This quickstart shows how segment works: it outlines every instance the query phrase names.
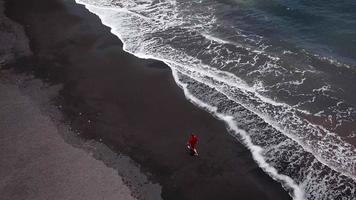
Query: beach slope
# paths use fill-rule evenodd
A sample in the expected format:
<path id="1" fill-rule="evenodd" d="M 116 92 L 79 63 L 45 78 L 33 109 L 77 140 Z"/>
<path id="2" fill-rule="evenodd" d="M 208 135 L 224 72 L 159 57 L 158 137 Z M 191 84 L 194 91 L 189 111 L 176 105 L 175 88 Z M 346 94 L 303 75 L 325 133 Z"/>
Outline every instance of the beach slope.
<path id="1" fill-rule="evenodd" d="M 121 41 L 111 33 L 109 28 L 101 24 L 100 19 L 72 0 L 26 0 L 8 0 L 6 14 L 12 19 L 23 25 L 30 40 L 30 44 L 33 55 L 19 60 L 7 66 L 19 73 L 29 73 L 49 84 L 62 84 L 63 88 L 55 99 L 56 105 L 60 108 L 71 127 L 85 140 L 93 139 L 102 142 L 117 152 L 121 152 L 131 157 L 149 177 L 151 181 L 159 183 L 162 187 L 162 199 L 257 199 L 291 199 L 287 192 L 282 189 L 281 184 L 274 181 L 257 166 L 248 150 L 234 138 L 228 134 L 224 123 L 187 101 L 182 91 L 175 83 L 170 70 L 163 62 L 139 59 L 123 51 Z M 191 157 L 186 153 L 185 142 L 192 131 L 200 137 L 198 148 L 200 157 Z"/>

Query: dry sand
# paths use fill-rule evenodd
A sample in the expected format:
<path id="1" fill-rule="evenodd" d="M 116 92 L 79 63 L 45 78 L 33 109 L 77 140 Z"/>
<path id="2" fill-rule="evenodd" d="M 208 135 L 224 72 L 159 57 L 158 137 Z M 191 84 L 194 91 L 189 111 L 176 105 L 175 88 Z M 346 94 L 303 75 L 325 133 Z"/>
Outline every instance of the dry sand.
<path id="1" fill-rule="evenodd" d="M 116 152 L 123 153 L 139 164 L 139 169 L 143 171 L 150 181 L 158 182 L 162 187 L 162 198 L 172 200 L 195 199 L 253 199 L 257 200 L 268 199 L 290 199 L 289 195 L 282 189 L 281 185 L 273 180 L 261 170 L 253 160 L 249 151 L 226 131 L 225 124 L 187 101 L 182 91 L 173 80 L 170 69 L 160 61 L 139 59 L 123 51 L 121 41 L 115 36 L 111 34 L 109 28 L 102 25 L 98 17 L 90 13 L 82 6 L 75 4 L 73 0 L 8 0 L 7 15 L 25 27 L 26 33 L 29 38 L 33 55 L 10 64 L 6 66 L 21 74 L 26 73 L 31 74 L 49 84 L 63 86 L 55 96 L 57 104 L 72 129 L 85 141 L 95 140 L 103 143 Z M 159 197 L 160 187 L 141 178 L 137 182 L 136 175 L 142 173 L 131 173 L 133 167 L 127 167 L 107 150 L 96 151 L 91 145 L 78 145 L 85 149 L 90 149 L 93 157 L 102 161 L 108 166 L 114 168 L 128 183 L 133 195 L 154 199 Z M 195 132 L 200 136 L 199 146 L 200 156 L 196 158 L 189 156 L 185 150 L 185 143 L 190 132 Z M 90 171 L 83 173 L 76 168 L 77 172 L 72 174 L 70 170 L 58 175 L 64 178 L 67 173 L 74 175 L 79 173 L 82 180 L 91 175 Z M 77 191 L 81 193 L 93 192 L 80 187 Z M 48 149 L 36 150 L 39 155 L 47 153 Z M 59 185 L 57 189 L 67 189 L 66 185 Z M 73 142 L 66 139 L 73 146 L 80 142 Z M 30 171 L 26 176 L 32 176 L 35 172 Z M 41 135 L 43 140 L 48 141 L 47 137 Z M 56 166 L 44 163 L 43 166 Z M 66 162 L 75 162 L 69 158 Z M 46 173 L 44 179 L 52 173 Z M 58 153 L 64 150 L 57 148 Z M 35 98 L 42 102 L 43 98 Z M 51 128 L 47 126 L 43 129 Z M 42 168 L 42 164 L 37 165 Z"/>
<path id="2" fill-rule="evenodd" d="M 3 1 L 0 1 L 0 200 L 34 199 L 38 200 L 45 199 L 59 200 L 68 199 L 78 200 L 119 199 L 160 199 L 160 186 L 149 182 L 146 176 L 141 173 L 139 166 L 128 157 L 113 152 L 103 144 L 90 140 L 83 140 L 77 137 L 77 132 L 72 131 L 70 127 L 62 122 L 62 116 L 58 108 L 53 105 L 52 99 L 58 95 L 61 85 L 50 86 L 29 75 L 20 75 L 1 68 L 19 57 L 28 56 L 32 54 L 29 47 L 27 38 L 21 26 L 3 15 Z"/>
<path id="3" fill-rule="evenodd" d="M 74 199 L 92 200 L 105 199 L 128 199 L 160 199 L 160 189 L 158 185 L 149 183 L 144 175 L 140 173 L 139 168 L 128 157 L 111 152 L 105 145 L 92 141 L 78 140 L 68 126 L 54 121 L 53 114 L 56 113 L 49 101 L 52 96 L 57 94 L 59 86 L 48 87 L 40 81 L 27 76 L 21 76 L 2 71 L 0 78 L 0 106 L 1 110 L 0 115 L 0 194 L 2 200 L 34 199 L 38 200 L 45 199 Z M 103 162 L 110 162 L 116 169 L 107 167 Z M 52 116 L 46 115 L 46 111 L 50 108 Z M 123 178 L 118 173 L 125 175 L 125 182 Z"/>

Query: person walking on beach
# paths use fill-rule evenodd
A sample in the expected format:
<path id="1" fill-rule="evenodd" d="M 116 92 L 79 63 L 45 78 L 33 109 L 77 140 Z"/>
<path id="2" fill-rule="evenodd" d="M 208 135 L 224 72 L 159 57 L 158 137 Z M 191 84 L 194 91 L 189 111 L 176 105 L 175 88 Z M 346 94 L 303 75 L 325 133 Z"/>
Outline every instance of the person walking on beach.
<path id="1" fill-rule="evenodd" d="M 198 137 L 196 135 L 192 134 L 191 135 L 188 141 L 187 142 L 187 147 L 190 152 L 191 155 L 193 155 L 197 156 L 198 154 L 196 148 L 197 143 L 198 141 Z"/>

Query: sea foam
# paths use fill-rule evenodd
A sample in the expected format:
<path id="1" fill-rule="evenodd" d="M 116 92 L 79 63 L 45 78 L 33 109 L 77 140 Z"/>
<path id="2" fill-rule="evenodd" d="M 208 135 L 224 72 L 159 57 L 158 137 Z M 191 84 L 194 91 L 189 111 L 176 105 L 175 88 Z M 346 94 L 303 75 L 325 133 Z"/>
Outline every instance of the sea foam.
<path id="1" fill-rule="evenodd" d="M 179 4 L 175 1 L 160 1 L 157 5 L 149 0 L 129 1 L 82 0 L 77 2 L 85 5 L 88 10 L 99 16 L 103 23 L 111 28 L 111 32 L 119 37 L 122 41 L 124 50 L 140 58 L 161 60 L 171 67 L 177 84 L 182 87 L 187 98 L 194 103 L 226 122 L 228 129 L 239 138 L 251 152 L 253 157 L 262 169 L 275 179 L 281 182 L 287 190 L 292 189 L 293 199 L 325 199 L 336 198 L 355 193 L 355 163 L 356 157 L 354 149 L 335 134 L 321 126 L 314 125 L 299 117 L 298 113 L 309 113 L 292 105 L 278 101 L 260 93 L 272 88 L 260 83 L 258 89 L 232 73 L 220 69 L 230 63 L 230 70 L 244 70 L 247 65 L 256 70 L 246 74 L 272 74 L 285 73 L 289 70 L 279 65 L 279 58 L 264 51 L 269 47 L 262 44 L 261 37 L 248 38 L 249 36 L 241 33 L 241 44 L 235 44 L 206 33 L 208 28 L 215 22 L 209 15 L 199 15 L 195 18 L 186 16 L 178 10 Z M 299 86 L 306 82 L 305 73 L 311 70 L 308 66 L 299 73 L 303 75 L 299 81 L 289 81 L 289 85 Z M 199 44 L 209 47 L 197 52 L 193 49 L 184 49 L 182 45 Z M 204 57 L 211 60 L 211 65 L 203 62 L 199 57 Z M 339 190 L 332 190 L 329 184 L 338 184 Z M 197 23 L 201 21 L 206 22 L 203 26 Z M 267 60 L 265 64 L 260 64 L 261 60 Z M 280 83 L 272 87 L 281 87 Z M 251 47 L 254 43 L 260 46 Z M 290 163 L 285 167 L 284 162 Z M 228 61 L 220 58 L 228 58 Z"/>

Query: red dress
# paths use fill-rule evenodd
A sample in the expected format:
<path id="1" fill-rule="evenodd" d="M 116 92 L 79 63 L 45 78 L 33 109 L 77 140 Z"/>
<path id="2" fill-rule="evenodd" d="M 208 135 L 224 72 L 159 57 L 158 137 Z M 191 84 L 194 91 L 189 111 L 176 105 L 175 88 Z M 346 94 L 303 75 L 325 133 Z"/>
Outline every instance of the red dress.
<path id="1" fill-rule="evenodd" d="M 198 140 L 197 136 L 193 135 L 189 138 L 188 142 L 187 142 L 190 147 L 190 148 L 195 149 L 196 147 L 196 143 L 197 145 Z"/>

